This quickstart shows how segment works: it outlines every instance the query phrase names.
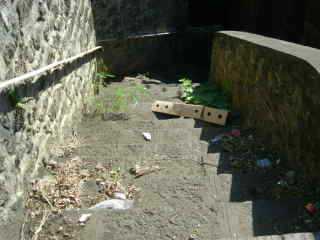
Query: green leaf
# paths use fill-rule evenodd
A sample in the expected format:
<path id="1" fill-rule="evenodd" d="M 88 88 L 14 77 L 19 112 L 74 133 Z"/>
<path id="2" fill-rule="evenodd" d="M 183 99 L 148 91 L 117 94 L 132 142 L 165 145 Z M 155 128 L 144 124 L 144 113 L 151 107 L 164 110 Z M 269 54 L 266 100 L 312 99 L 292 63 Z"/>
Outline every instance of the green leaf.
<path id="1" fill-rule="evenodd" d="M 182 92 L 181 97 L 185 102 L 189 103 L 205 105 L 206 106 L 219 108 L 226 109 L 230 108 L 230 105 L 229 100 L 225 94 L 214 85 L 209 83 L 205 83 L 197 87 L 193 87 L 192 84 L 192 80 L 191 80 L 187 78 L 185 78 L 178 80 L 181 84 L 181 88 Z"/>

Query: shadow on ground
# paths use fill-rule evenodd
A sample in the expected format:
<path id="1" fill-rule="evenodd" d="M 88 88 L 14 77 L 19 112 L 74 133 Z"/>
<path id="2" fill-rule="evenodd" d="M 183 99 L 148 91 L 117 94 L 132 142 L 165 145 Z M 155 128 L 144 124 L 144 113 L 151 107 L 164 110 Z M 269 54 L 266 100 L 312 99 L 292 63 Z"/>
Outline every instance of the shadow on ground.
<path id="1" fill-rule="evenodd" d="M 302 200 L 293 198 L 292 199 L 278 200 L 272 199 L 272 197 L 264 194 L 257 194 L 254 189 L 258 189 L 263 186 L 265 188 L 271 187 L 278 173 L 272 171 L 274 170 L 250 172 L 233 170 L 229 158 L 230 154 L 223 152 L 219 146 L 214 146 L 210 145 L 210 140 L 216 135 L 230 130 L 230 127 L 217 127 L 214 134 L 209 124 L 198 121 L 195 125 L 196 128 L 202 128 L 200 140 L 207 142 L 209 145 L 207 154 L 221 153 L 221 157 L 217 166 L 217 184 L 222 183 L 228 175 L 231 179 L 231 185 L 229 191 L 229 195 L 226 200 L 233 204 L 234 209 L 232 209 L 234 216 L 239 215 L 240 218 L 252 218 L 253 235 L 256 236 L 285 234 L 294 232 L 293 227 L 291 224 L 293 219 L 297 219 L 301 214 L 303 210 Z M 306 231 L 305 229 L 301 229 L 296 232 L 302 232 Z M 251 213 L 251 217 L 243 215 Z"/>

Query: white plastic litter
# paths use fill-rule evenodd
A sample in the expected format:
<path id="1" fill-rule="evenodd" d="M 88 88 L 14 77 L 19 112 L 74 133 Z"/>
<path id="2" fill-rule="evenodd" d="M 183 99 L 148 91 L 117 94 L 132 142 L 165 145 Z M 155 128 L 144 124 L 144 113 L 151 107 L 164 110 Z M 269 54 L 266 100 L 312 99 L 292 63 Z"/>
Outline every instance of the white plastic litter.
<path id="1" fill-rule="evenodd" d="M 219 135 L 217 136 L 212 139 L 211 138 L 211 143 L 214 144 L 218 144 L 221 140 L 223 137 L 223 135 Z"/>
<path id="2" fill-rule="evenodd" d="M 127 198 L 126 199 L 126 194 L 120 192 L 116 192 L 114 193 L 113 194 L 113 198 L 117 199 L 126 200 Z"/>
<path id="3" fill-rule="evenodd" d="M 89 220 L 92 214 L 82 214 L 78 221 L 79 221 L 80 224 L 83 225 Z"/>
<path id="4" fill-rule="evenodd" d="M 144 136 L 145 140 L 150 141 L 151 141 L 152 138 L 151 133 L 147 132 L 143 132 L 142 135 Z"/>
<path id="5" fill-rule="evenodd" d="M 104 209 L 121 210 L 127 210 L 133 207 L 134 200 L 130 200 L 112 199 L 111 200 L 107 200 L 97 204 L 94 206 L 89 209 Z"/>
<path id="6" fill-rule="evenodd" d="M 268 159 L 259 159 L 261 160 L 257 160 L 257 166 L 261 168 L 267 168 L 271 167 L 272 164 L 270 160 Z"/>

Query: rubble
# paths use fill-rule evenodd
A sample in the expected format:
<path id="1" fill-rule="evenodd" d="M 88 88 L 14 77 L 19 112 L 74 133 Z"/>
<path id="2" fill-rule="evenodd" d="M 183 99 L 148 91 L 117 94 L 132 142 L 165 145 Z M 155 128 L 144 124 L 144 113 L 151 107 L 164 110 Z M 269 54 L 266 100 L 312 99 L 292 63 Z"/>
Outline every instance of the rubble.
<path id="1" fill-rule="evenodd" d="M 126 200 L 127 198 L 125 193 L 118 192 L 114 192 L 112 197 L 115 199 Z"/>
<path id="2" fill-rule="evenodd" d="M 89 220 L 92 215 L 93 214 L 82 214 L 78 221 L 80 225 L 85 225 L 85 223 Z"/>
<path id="3" fill-rule="evenodd" d="M 119 112 L 107 112 L 102 115 L 102 119 L 105 121 L 125 121 L 129 120 L 129 115 L 127 113 Z"/>
<path id="4" fill-rule="evenodd" d="M 147 141 L 151 141 L 152 139 L 151 133 L 147 132 L 143 132 L 142 134 L 145 140 Z"/>
<path id="5" fill-rule="evenodd" d="M 134 175 L 135 175 L 136 178 L 138 178 L 145 175 L 158 171 L 161 169 L 158 165 L 153 166 L 149 167 L 142 167 L 138 165 L 134 166 L 136 167 L 130 169 L 130 173 Z"/>
<path id="6" fill-rule="evenodd" d="M 111 199 L 99 203 L 89 209 L 95 210 L 98 209 L 104 209 L 121 210 L 127 210 L 133 207 L 134 200 L 130 200 L 126 199 L 125 200 L 119 199 Z"/>

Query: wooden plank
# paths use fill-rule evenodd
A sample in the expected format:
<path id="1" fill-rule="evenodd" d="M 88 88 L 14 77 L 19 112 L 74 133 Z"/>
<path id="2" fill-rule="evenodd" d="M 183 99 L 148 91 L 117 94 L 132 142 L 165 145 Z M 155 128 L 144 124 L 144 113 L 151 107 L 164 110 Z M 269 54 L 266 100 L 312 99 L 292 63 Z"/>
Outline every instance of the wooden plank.
<path id="1" fill-rule="evenodd" d="M 208 122 L 213 123 L 224 126 L 226 123 L 227 118 L 228 114 L 228 111 L 212 108 L 207 107 L 200 105 L 194 105 L 190 104 L 178 103 L 163 101 L 157 101 L 153 103 L 152 107 L 152 111 L 176 116 L 190 117 L 196 119 L 202 120 Z"/>
<path id="2" fill-rule="evenodd" d="M 226 123 L 228 115 L 228 111 L 224 110 L 217 109 L 213 108 L 205 107 L 204 110 L 202 120 L 204 121 L 213 123 L 224 126 Z"/>
<path id="3" fill-rule="evenodd" d="M 179 103 L 175 103 L 173 106 L 174 112 L 176 112 L 180 116 L 193 118 L 197 119 L 201 119 L 201 117 L 203 110 L 204 107 L 200 105 L 195 105 Z"/>
<path id="4" fill-rule="evenodd" d="M 165 101 L 156 101 L 152 106 L 152 111 L 154 112 L 158 112 L 176 116 L 190 117 L 191 118 L 201 119 L 202 112 L 203 110 L 203 106 L 180 103 L 169 102 Z"/>
<path id="5" fill-rule="evenodd" d="M 176 116 L 181 116 L 176 112 L 174 110 L 174 104 L 173 102 L 157 101 L 153 103 L 152 107 L 152 111 L 155 112 L 163 113 Z"/>

